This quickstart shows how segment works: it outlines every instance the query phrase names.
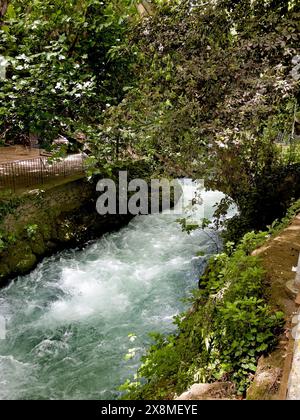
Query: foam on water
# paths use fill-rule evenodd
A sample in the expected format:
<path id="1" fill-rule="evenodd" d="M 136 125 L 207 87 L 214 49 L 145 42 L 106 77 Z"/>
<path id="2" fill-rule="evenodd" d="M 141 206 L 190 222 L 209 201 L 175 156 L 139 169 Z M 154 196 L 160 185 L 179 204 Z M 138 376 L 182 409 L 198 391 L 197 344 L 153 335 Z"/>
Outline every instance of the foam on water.
<path id="1" fill-rule="evenodd" d="M 185 308 L 180 298 L 186 297 L 191 289 L 196 286 L 199 274 L 203 268 L 206 259 L 194 257 L 199 250 L 209 253 L 214 251 L 214 245 L 204 233 L 198 230 L 189 235 L 181 231 L 175 216 L 167 215 L 136 216 L 127 227 L 108 235 L 80 250 L 71 250 L 44 260 L 30 275 L 23 277 L 0 292 L 0 315 L 6 318 L 6 340 L 0 340 L 0 399 L 97 399 L 114 398 L 118 396 L 117 387 L 137 369 L 140 356 L 149 342 L 148 334 L 152 331 L 169 332 L 175 328 L 172 322 L 173 316 Z M 205 192 L 206 218 L 212 215 L 212 205 L 221 198 L 220 193 Z M 126 362 L 124 357 L 131 347 L 136 347 L 136 357 Z M 138 337 L 133 344 L 127 336 L 132 332 Z"/>

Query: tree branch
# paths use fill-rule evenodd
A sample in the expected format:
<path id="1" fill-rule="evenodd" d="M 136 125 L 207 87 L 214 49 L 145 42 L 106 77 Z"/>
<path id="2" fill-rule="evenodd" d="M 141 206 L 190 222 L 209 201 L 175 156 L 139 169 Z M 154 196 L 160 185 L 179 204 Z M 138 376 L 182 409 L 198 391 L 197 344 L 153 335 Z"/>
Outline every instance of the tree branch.
<path id="1" fill-rule="evenodd" d="M 9 0 L 0 0 L 0 25 L 2 25 L 2 22 L 5 15 L 7 11 L 9 3 Z"/>

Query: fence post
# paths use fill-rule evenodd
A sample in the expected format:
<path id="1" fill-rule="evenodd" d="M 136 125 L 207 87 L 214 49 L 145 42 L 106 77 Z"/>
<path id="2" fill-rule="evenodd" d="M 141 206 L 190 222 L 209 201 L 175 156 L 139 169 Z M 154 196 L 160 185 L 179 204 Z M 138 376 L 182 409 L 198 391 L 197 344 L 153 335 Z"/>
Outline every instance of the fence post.
<path id="1" fill-rule="evenodd" d="M 43 185 L 48 182 L 48 178 L 55 178 L 62 175 L 65 179 L 70 175 L 74 175 L 80 173 L 84 174 L 86 169 L 85 160 L 84 155 L 81 154 L 70 160 L 65 159 L 61 162 L 49 166 L 45 161 L 43 157 L 32 159 L 28 159 L 17 161 L 8 162 L 0 165 L 2 173 L 0 169 L 0 187 L 8 188 L 15 193 L 20 188 L 28 188 L 35 185 L 38 186 L 39 184 Z"/>
<path id="2" fill-rule="evenodd" d="M 12 163 L 12 167 L 13 181 L 13 190 L 15 194 L 16 190 L 16 184 L 15 173 L 15 169 L 14 171 L 15 167 L 15 165 L 16 164 Z"/>
<path id="3" fill-rule="evenodd" d="M 300 252 L 299 254 L 297 268 L 296 275 L 294 283 L 295 288 L 300 290 Z"/>
<path id="4" fill-rule="evenodd" d="M 41 177 L 41 184 L 44 185 L 44 181 L 43 170 L 43 161 L 41 157 L 40 157 L 39 161 L 40 160 L 41 169 L 40 171 Z"/>
<path id="5" fill-rule="evenodd" d="M 118 162 L 119 158 L 119 146 L 120 148 L 119 140 L 119 136 L 117 137 L 116 146 L 116 159 Z"/>
<path id="6" fill-rule="evenodd" d="M 85 171 L 84 158 L 83 154 L 79 155 L 81 156 L 81 162 L 82 172 L 84 175 Z"/>

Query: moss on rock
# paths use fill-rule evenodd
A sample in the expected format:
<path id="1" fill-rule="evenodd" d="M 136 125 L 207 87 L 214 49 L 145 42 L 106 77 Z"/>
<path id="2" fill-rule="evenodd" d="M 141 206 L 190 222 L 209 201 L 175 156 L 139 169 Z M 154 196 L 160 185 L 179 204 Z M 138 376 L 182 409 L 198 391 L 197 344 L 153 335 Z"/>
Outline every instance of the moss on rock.
<path id="1" fill-rule="evenodd" d="M 89 183 L 85 178 L 54 187 L 42 193 L 37 190 L 30 193 L 17 200 L 18 206 L 14 206 L 14 211 L 6 212 L 0 223 L 0 230 L 6 238 L 13 237 L 14 241 L 6 242 L 6 248 L 0 253 L 0 286 L 6 284 L 8 280 L 18 275 L 25 274 L 32 270 L 43 257 L 67 247 L 74 247 L 84 243 L 88 240 L 98 238 L 101 234 L 115 229 L 127 223 L 131 216 L 99 216 L 96 210 L 96 201 L 97 197 L 95 184 Z M 35 227 L 33 231 L 28 232 L 30 227 Z"/>
<path id="2" fill-rule="evenodd" d="M 9 268 L 10 272 L 14 274 L 23 274 L 27 272 L 36 264 L 37 260 L 36 256 L 33 253 L 30 246 L 27 242 L 23 241 L 18 241 L 9 249 L 4 258 L 5 262 Z"/>
<path id="3" fill-rule="evenodd" d="M 30 245 L 32 252 L 37 255 L 40 256 L 44 255 L 46 251 L 46 246 L 42 235 L 41 234 L 37 234 L 34 238 L 35 239 L 31 240 Z"/>

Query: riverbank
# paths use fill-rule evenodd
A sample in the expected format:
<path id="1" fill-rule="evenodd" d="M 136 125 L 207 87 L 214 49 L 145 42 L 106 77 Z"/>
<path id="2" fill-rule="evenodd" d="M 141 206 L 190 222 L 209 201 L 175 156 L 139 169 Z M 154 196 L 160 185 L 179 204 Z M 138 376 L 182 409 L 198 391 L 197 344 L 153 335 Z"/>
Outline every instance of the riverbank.
<path id="1" fill-rule="evenodd" d="M 267 238 L 267 233 L 255 234 L 251 232 L 246 234 L 238 246 L 234 250 L 232 242 L 226 245 L 225 252 L 211 257 L 207 268 L 199 283 L 199 290 L 195 289 L 191 301 L 192 308 L 174 319 L 178 329 L 177 334 L 166 336 L 154 335 L 154 342 L 148 349 L 134 381 L 128 381 L 123 385 L 124 398 L 133 399 L 174 399 L 193 384 L 210 384 L 217 381 L 223 383 L 231 395 L 243 398 L 254 377 L 259 357 L 273 350 L 276 345 L 284 323 L 284 315 L 276 305 L 272 305 L 268 298 L 268 286 L 266 280 L 266 274 L 259 257 L 250 254 Z"/>
<path id="2" fill-rule="evenodd" d="M 290 342 L 286 338 L 286 332 L 290 327 L 291 315 L 295 309 L 295 302 L 285 291 L 285 283 L 293 277 L 291 267 L 296 265 L 300 244 L 299 240 L 300 218 L 295 218 L 288 227 L 269 239 L 270 233 L 248 233 L 235 250 L 229 242 L 226 247 L 226 252 L 213 257 L 199 283 L 199 290 L 193 291 L 192 309 L 175 319 L 180 332 L 171 336 L 156 336 L 156 343 L 151 347 L 139 371 L 138 377 L 145 377 L 149 382 L 140 389 L 138 383 L 125 383 L 121 390 L 133 392 L 134 398 L 172 398 L 181 393 L 189 383 L 217 382 L 217 387 L 212 386 L 213 395 L 225 398 L 241 398 L 247 393 L 247 399 L 281 399 L 287 384 L 289 367 L 287 363 L 291 358 Z M 1 262 L 8 271 L 7 277 L 3 276 L 3 285 L 16 271 L 19 275 L 29 272 L 43 257 L 65 248 L 78 247 L 106 232 L 117 229 L 129 220 L 101 217 L 96 212 L 95 185 L 81 179 L 43 191 L 37 190 L 11 201 L 9 207 L 2 209 L 2 225 L 7 233 L 1 238 L 5 246 L 1 252 Z M 81 269 L 76 269 L 66 283 L 58 284 L 58 290 L 70 289 L 71 296 L 78 287 L 79 293 L 74 302 L 75 308 L 85 306 L 90 312 L 91 298 L 82 287 L 91 288 L 91 282 L 83 282 Z M 69 320 L 69 313 L 55 314 L 61 322 Z M 92 256 L 92 283 L 96 274 L 93 270 L 93 260 L 98 257 L 98 252 Z M 47 277 L 51 262 L 45 261 Z M 200 258 L 201 264 L 197 271 L 202 272 L 204 260 Z M 284 317 L 285 329 L 281 335 Z M 102 289 L 98 294 L 102 300 Z M 113 297 L 107 295 L 108 302 Z M 109 269 L 109 276 L 114 274 Z M 203 399 L 210 399 L 209 394 Z M 33 272 L 32 279 L 37 276 Z M 105 262 L 105 276 L 107 271 Z"/>
<path id="3" fill-rule="evenodd" d="M 235 250 L 231 242 L 225 245 L 225 252 L 212 258 L 199 283 L 199 291 L 195 290 L 191 309 L 176 319 L 179 329 L 178 334 L 163 337 L 157 336 L 155 342 L 148 350 L 134 382 L 127 381 L 124 385 L 125 397 L 131 399 L 168 399 L 181 395 L 177 399 L 228 399 L 236 398 L 259 399 L 286 399 L 294 345 L 291 335 L 292 318 L 297 308 L 295 298 L 286 287 L 287 282 L 293 280 L 295 275 L 292 269 L 297 263 L 300 249 L 299 234 L 300 227 L 299 200 L 288 211 L 282 222 L 275 221 L 267 232 L 248 232 Z M 194 383 L 190 391 L 180 394 Z"/>
<path id="4" fill-rule="evenodd" d="M 96 210 L 96 184 L 89 182 L 85 179 L 78 179 L 73 181 L 55 185 L 45 190 L 34 190 L 22 195 L 10 196 L 0 202 L 0 286 L 6 285 L 9 280 L 17 276 L 30 272 L 45 256 L 49 256 L 62 249 L 80 246 L 90 240 L 97 238 L 104 233 L 117 229 L 125 224 L 131 219 L 127 216 L 99 216 Z"/>
<path id="5" fill-rule="evenodd" d="M 197 286 L 198 279 L 206 264 L 206 256 L 215 252 L 215 243 L 201 230 L 193 232 L 189 235 L 180 228 L 176 215 L 154 214 L 136 217 L 121 229 L 104 235 L 80 249 L 65 250 L 43 260 L 35 270 L 0 291 L 0 319 L 6 319 L 6 340 L 0 340 L 0 399 L 73 399 L 91 399 L 95 400 L 118 399 L 122 395 L 118 389 L 128 376 L 133 375 L 145 349 L 150 343 L 149 334 L 153 331 L 168 335 L 177 329 L 172 322 L 173 316 L 185 310 L 188 304 L 182 300 L 190 296 L 190 290 Z M 214 205 L 223 195 L 216 193 L 206 193 L 205 217 L 211 218 L 214 211 Z M 203 256 L 195 257 L 200 251 Z"/>
<path id="6" fill-rule="evenodd" d="M 298 306 L 294 299 L 297 297 L 290 293 L 286 287 L 286 283 L 295 279 L 295 274 L 291 269 L 297 266 L 298 258 L 300 250 L 300 216 L 299 214 L 291 220 L 289 225 L 276 236 L 271 238 L 261 247 L 256 250 L 254 254 L 260 257 L 265 270 L 266 270 L 269 289 L 269 299 L 275 305 L 279 306 L 285 315 L 285 326 L 283 334 L 279 338 L 277 347 L 273 352 L 259 360 L 258 367 L 254 380 L 247 393 L 247 399 L 279 400 L 286 399 L 288 388 L 288 384 L 292 363 L 293 356 L 294 340 L 291 334 L 293 315 L 296 313 Z"/>

